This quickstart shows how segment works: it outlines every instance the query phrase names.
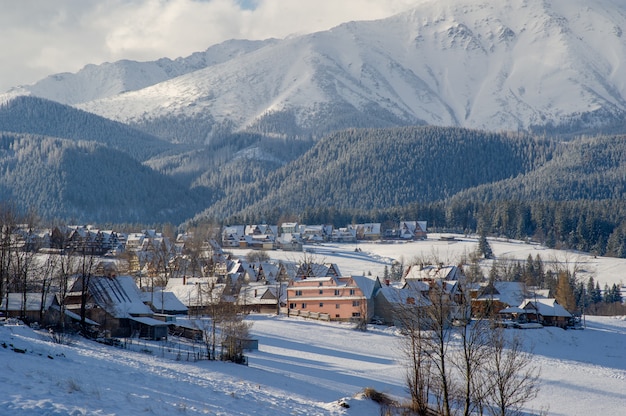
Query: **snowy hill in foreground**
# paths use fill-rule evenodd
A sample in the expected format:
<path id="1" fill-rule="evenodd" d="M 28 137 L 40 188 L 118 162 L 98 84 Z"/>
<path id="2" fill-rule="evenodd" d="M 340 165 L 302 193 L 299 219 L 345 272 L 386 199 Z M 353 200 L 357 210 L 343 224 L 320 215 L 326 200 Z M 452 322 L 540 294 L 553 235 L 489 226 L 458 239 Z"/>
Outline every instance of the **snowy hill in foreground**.
<path id="1" fill-rule="evenodd" d="M 70 346 L 52 344 L 45 332 L 35 332 L 24 326 L 0 326 L 0 413 L 4 415 L 38 416 L 43 414 L 120 415 L 148 414 L 162 416 L 174 414 L 197 415 L 341 415 L 376 416 L 382 414 L 375 403 L 354 398 L 364 387 L 372 387 L 398 397 L 406 397 L 403 366 L 398 357 L 399 336 L 393 329 L 371 326 L 369 332 L 358 332 L 343 324 L 327 324 L 295 318 L 253 315 L 249 319 L 253 323 L 252 332 L 259 341 L 259 350 L 249 354 L 249 367 L 218 362 L 175 360 L 163 347 L 134 339 L 137 352 L 78 339 Z M 622 387 L 626 376 L 626 353 L 623 347 L 626 331 L 626 319 L 589 317 L 584 331 L 566 331 L 556 328 L 525 330 L 506 330 L 523 336 L 529 345 L 534 345 L 535 362 L 541 369 L 541 389 L 538 397 L 527 405 L 528 414 L 537 414 L 586 415 L 591 414 L 620 415 L 626 405 Z M 340 407 L 337 400 L 347 398 L 350 408 Z"/>
<path id="2" fill-rule="evenodd" d="M 626 24 L 626 6 L 619 0 L 554 0 L 515 0 L 507 3 L 482 0 L 426 0 L 408 12 L 379 21 L 346 23 L 328 31 L 285 40 L 206 68 L 136 91 L 82 104 L 82 108 L 113 119 L 154 127 L 165 120 L 182 119 L 230 130 L 248 129 L 292 135 L 352 126 L 378 126 L 425 123 L 492 129 L 515 129 L 537 126 L 564 125 L 574 128 L 594 127 L 616 121 L 626 110 L 626 85 L 624 81 L 626 49 L 622 34 Z"/>

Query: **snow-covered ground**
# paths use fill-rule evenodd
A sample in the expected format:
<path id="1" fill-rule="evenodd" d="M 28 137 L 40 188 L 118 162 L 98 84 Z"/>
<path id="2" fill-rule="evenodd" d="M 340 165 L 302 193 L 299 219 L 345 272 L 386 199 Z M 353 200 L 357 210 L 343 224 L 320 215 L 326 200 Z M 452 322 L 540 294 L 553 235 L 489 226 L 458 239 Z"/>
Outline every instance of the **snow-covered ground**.
<path id="1" fill-rule="evenodd" d="M 395 396 L 405 397 L 404 372 L 398 351 L 400 335 L 390 328 L 371 326 L 368 332 L 359 332 L 346 325 L 264 315 L 250 316 L 254 334 L 259 340 L 259 350 L 249 353 L 249 366 L 218 362 L 176 360 L 162 357 L 157 347 L 152 354 L 130 351 L 79 339 L 69 346 L 51 343 L 47 334 L 22 326 L 0 326 L 0 415 L 206 415 L 380 415 L 377 405 L 353 396 L 368 386 Z M 613 317 L 587 317 L 587 329 L 580 331 L 566 331 L 556 328 L 518 330 L 534 349 L 535 363 L 541 368 L 541 389 L 538 397 L 529 403 L 527 410 L 536 414 L 543 410 L 552 415 L 621 415 L 626 407 L 626 319 Z M 351 408 L 342 408 L 337 401 L 346 397 Z M 22 353 L 12 351 L 12 347 L 27 351 Z"/>
<path id="2" fill-rule="evenodd" d="M 444 234 L 429 234 L 429 239 L 422 241 L 388 243 L 378 242 L 351 244 L 329 244 L 305 246 L 306 256 L 320 262 L 337 264 L 344 275 L 369 275 L 383 277 L 384 267 L 389 266 L 393 260 L 399 261 L 406 266 L 418 260 L 429 260 L 436 258 L 447 264 L 458 264 L 461 258 L 476 250 L 478 243 L 477 237 L 467 237 L 462 235 Z M 595 256 L 585 253 L 550 249 L 538 244 L 511 240 L 489 239 L 489 243 L 497 260 L 519 261 L 525 263 L 530 254 L 534 260 L 538 254 L 548 268 L 552 262 L 557 261 L 563 265 L 567 263 L 571 269 L 577 268 L 577 276 L 585 281 L 591 276 L 603 287 L 605 283 L 611 285 L 615 283 L 619 285 L 626 284 L 626 259 Z M 272 259 L 297 262 L 305 256 L 302 252 L 274 251 L 267 251 Z M 225 249 L 238 256 L 243 257 L 251 250 L 245 249 Z M 488 275 L 491 263 L 487 261 L 483 264 L 484 274 Z M 455 238 L 451 241 L 441 239 L 442 236 Z"/>
<path id="3" fill-rule="evenodd" d="M 45 332 L 14 325 L 0 325 L 0 415 L 282 415 L 380 415 L 379 407 L 371 402 L 353 397 L 368 386 L 398 397 L 406 397 L 403 366 L 399 351 L 400 335 L 392 328 L 371 325 L 367 332 L 354 331 L 349 324 L 328 323 L 267 315 L 251 315 L 252 333 L 259 341 L 259 349 L 248 354 L 249 366 L 217 362 L 177 360 L 147 343 L 141 350 L 152 349 L 152 353 L 130 351 L 77 338 L 71 345 L 53 344 Z M 541 392 L 526 408 L 529 413 L 545 412 L 551 415 L 622 415 L 626 404 L 626 317 L 586 317 L 586 330 L 567 331 L 556 328 L 517 330 L 533 350 L 536 365 L 540 368 Z M 338 264 L 345 274 L 368 273 L 381 275 L 385 264 L 402 256 L 407 262 L 421 253 L 428 255 L 435 253 L 443 260 L 473 248 L 476 241 L 445 242 L 433 239 L 409 244 L 359 244 L 360 251 L 355 253 L 354 246 L 316 246 L 316 254 Z M 623 260 L 594 258 L 579 254 L 578 262 L 588 264 L 602 283 L 622 280 L 614 272 L 623 269 Z M 550 256 L 552 251 L 522 243 L 493 241 L 492 247 L 497 256 L 507 255 L 525 260 L 529 253 Z M 272 256 L 296 256 L 300 253 L 272 252 Z M 337 401 L 347 397 L 350 408 L 341 407 Z"/>

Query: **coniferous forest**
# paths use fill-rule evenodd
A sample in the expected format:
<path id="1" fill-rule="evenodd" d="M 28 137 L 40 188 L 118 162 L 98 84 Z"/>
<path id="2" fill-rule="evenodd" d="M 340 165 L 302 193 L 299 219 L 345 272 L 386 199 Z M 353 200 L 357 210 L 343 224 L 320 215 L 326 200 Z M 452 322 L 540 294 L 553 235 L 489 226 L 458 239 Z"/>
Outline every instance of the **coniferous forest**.
<path id="1" fill-rule="evenodd" d="M 426 126 L 348 129 L 332 132 L 320 138 L 309 135 L 268 134 L 262 129 L 232 133 L 215 130 L 201 143 L 163 138 L 57 103 L 33 97 L 21 97 L 0 106 L 0 199 L 11 202 L 24 212 L 36 212 L 43 220 L 109 224 L 131 223 L 188 225 L 209 221 L 222 224 L 247 223 L 278 223 L 287 217 L 308 224 L 332 224 L 338 228 L 354 222 L 381 222 L 384 228 L 400 220 L 426 220 L 430 231 L 479 233 L 517 239 L 531 239 L 556 248 L 569 248 L 626 258 L 626 137 L 622 135 L 583 135 L 512 133 Z"/>

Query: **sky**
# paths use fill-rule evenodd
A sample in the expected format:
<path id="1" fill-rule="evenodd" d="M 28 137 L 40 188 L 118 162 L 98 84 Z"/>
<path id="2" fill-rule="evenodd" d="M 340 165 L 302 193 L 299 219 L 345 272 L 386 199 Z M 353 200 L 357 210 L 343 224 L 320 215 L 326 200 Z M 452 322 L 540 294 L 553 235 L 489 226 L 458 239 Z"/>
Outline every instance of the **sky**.
<path id="1" fill-rule="evenodd" d="M 251 39 L 281 38 L 329 29 L 343 22 L 384 18 L 403 11 L 424 0 L 157 0 L 103 0 L 95 1 L 73 0 L 30 0 L 24 1 L 0 0 L 0 92 L 4 92 L 14 86 L 30 84 L 49 75 L 62 72 L 76 72 L 87 64 L 97 64 L 124 59 L 143 61 L 167 57 L 172 59 L 206 49 L 210 46 L 231 39 Z"/>

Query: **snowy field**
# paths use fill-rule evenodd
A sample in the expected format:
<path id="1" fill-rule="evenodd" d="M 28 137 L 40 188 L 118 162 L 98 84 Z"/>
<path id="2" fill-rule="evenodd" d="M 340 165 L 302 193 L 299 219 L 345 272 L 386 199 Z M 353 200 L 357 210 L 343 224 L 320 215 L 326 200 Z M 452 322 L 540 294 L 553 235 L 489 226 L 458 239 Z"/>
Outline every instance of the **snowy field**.
<path id="1" fill-rule="evenodd" d="M 455 237 L 454 241 L 442 241 L 439 234 L 430 234 L 426 241 L 383 243 L 379 242 L 351 244 L 330 244 L 305 246 L 306 255 L 320 262 L 336 263 L 343 275 L 369 275 L 382 277 L 385 265 L 389 267 L 393 259 L 402 262 L 405 266 L 418 259 L 429 259 L 436 258 L 447 264 L 457 264 L 462 257 L 476 250 L 478 243 L 478 238 L 459 235 L 444 234 L 448 237 Z M 530 254 L 534 260 L 538 254 L 548 268 L 550 262 L 558 261 L 563 264 L 568 263 L 572 269 L 575 265 L 579 271 L 577 275 L 586 281 L 590 275 L 604 287 L 605 282 L 610 285 L 614 283 L 619 285 L 626 284 L 626 259 L 603 257 L 596 257 L 587 253 L 549 249 L 540 245 L 511 240 L 488 239 L 496 259 L 506 259 L 525 263 Z M 284 251 L 267 251 L 271 258 L 281 260 L 297 262 L 302 259 L 304 253 Z M 225 249 L 236 255 L 243 257 L 251 250 L 245 249 Z M 488 275 L 491 263 L 486 261 L 483 266 L 485 275 Z"/>
<path id="2" fill-rule="evenodd" d="M 46 333 L 15 325 L 0 325 L 0 415 L 331 415 L 380 416 L 379 406 L 354 396 L 368 386 L 400 398 L 406 397 L 403 366 L 398 350 L 401 337 L 393 328 L 370 326 L 367 332 L 354 331 L 349 324 L 327 323 L 266 315 L 255 315 L 249 317 L 253 334 L 259 341 L 259 350 L 249 353 L 249 366 L 217 362 L 177 360 L 162 353 L 160 349 L 147 344 L 143 352 L 134 352 L 77 338 L 71 345 L 53 344 Z M 549 328 L 507 331 L 520 333 L 534 353 L 535 363 L 540 369 L 540 393 L 527 407 L 528 414 L 570 415 L 623 415 L 626 404 L 626 317 L 587 317 L 585 330 L 578 331 Z M 404 258 L 405 263 L 418 256 L 436 254 L 440 259 L 452 261 L 465 252 L 475 249 L 476 241 L 468 239 L 455 242 L 432 240 L 407 244 L 359 244 L 360 251 L 354 252 L 355 246 L 314 246 L 315 255 L 328 262 L 336 262 L 344 274 L 372 273 L 381 276 L 385 265 L 392 259 Z M 495 255 L 524 260 L 529 254 L 540 254 L 544 261 L 556 255 L 579 264 L 603 284 L 624 281 L 624 260 L 604 258 L 554 251 L 523 243 L 491 241 Z M 271 252 L 272 257 L 297 260 L 301 253 Z M 346 397 L 351 408 L 342 408 L 337 402 Z"/>
<path id="3" fill-rule="evenodd" d="M 366 332 L 355 331 L 347 324 L 323 323 L 294 318 L 259 315 L 250 318 L 254 334 L 259 340 L 259 350 L 249 354 L 249 366 L 218 362 L 174 360 L 161 357 L 157 347 L 152 354 L 134 352 L 79 339 L 69 346 L 53 344 L 44 332 L 36 332 L 24 326 L 0 325 L 0 415 L 6 415 L 361 415 L 379 416 L 377 404 L 353 397 L 368 386 L 395 396 L 405 397 L 403 378 L 404 372 L 398 351 L 399 336 L 393 329 L 373 326 Z M 577 331 L 552 328 L 518 330 L 533 347 L 537 365 L 541 370 L 541 388 L 539 396 L 527 405 L 529 414 L 572 415 L 622 415 L 626 405 L 626 319 L 613 317 L 588 317 L 586 330 Z M 346 397 L 351 408 L 339 407 L 338 400 Z"/>

